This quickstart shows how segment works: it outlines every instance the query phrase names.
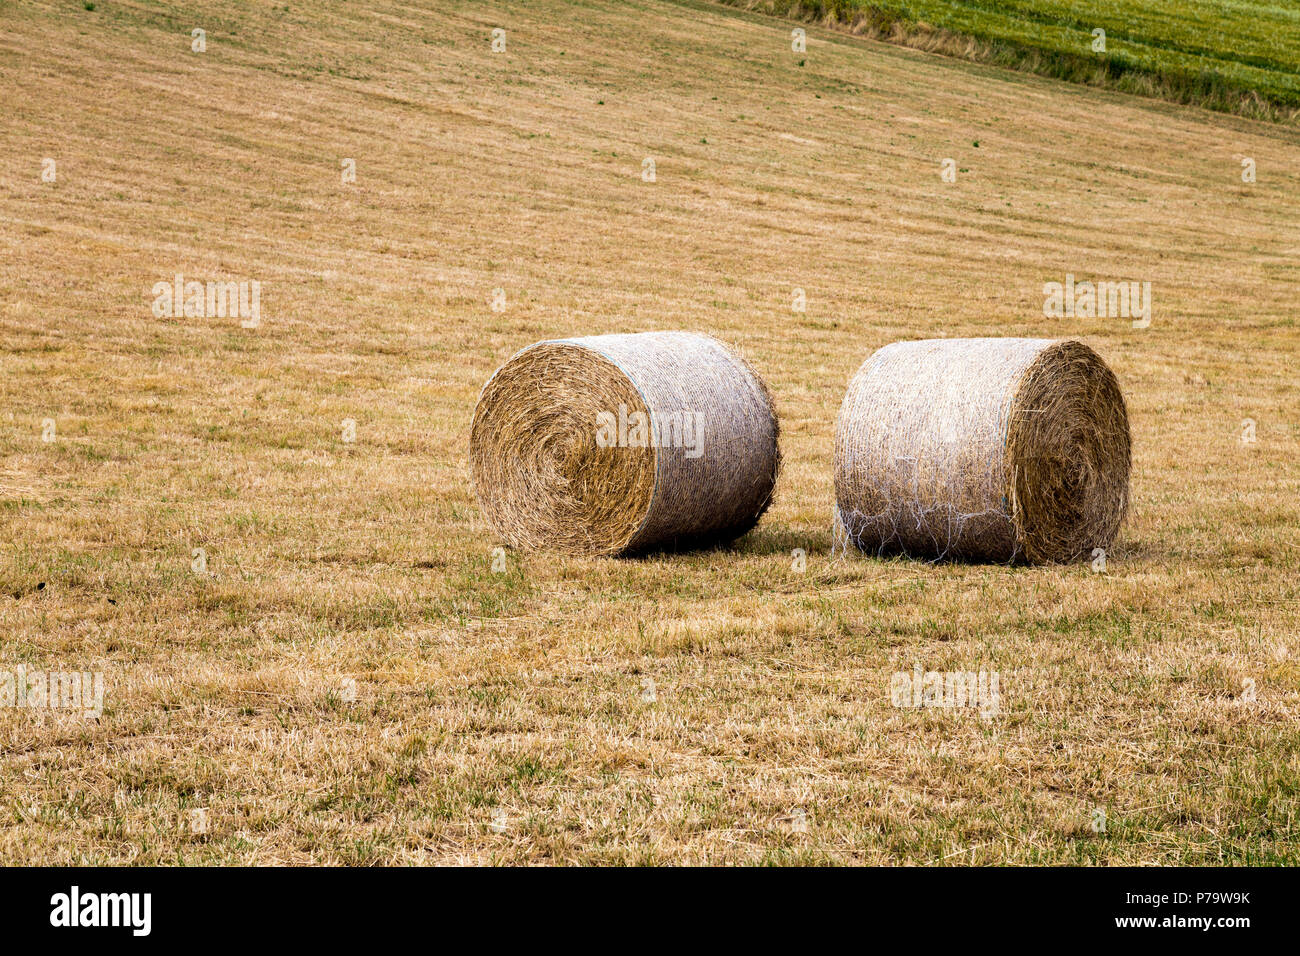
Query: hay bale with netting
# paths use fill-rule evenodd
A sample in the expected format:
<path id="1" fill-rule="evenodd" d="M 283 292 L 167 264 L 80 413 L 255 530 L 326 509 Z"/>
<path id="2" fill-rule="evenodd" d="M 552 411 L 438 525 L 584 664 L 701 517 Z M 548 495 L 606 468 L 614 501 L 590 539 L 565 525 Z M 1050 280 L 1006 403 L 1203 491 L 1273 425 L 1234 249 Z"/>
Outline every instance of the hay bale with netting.
<path id="1" fill-rule="evenodd" d="M 777 417 L 766 385 L 739 354 L 707 335 L 680 332 L 605 335 L 545 341 L 518 352 L 492 376 L 479 397 L 470 435 L 471 478 L 482 512 L 499 535 L 514 548 L 588 555 L 612 555 L 725 541 L 749 531 L 769 505 L 779 465 Z"/>
<path id="2" fill-rule="evenodd" d="M 836 426 L 835 477 L 837 531 L 863 551 L 930 557 L 1007 562 L 1071 562 L 1111 545 L 1127 510 L 1130 467 L 1130 434 L 1125 402 L 1115 375 L 1096 352 L 1077 340 L 978 338 L 896 342 L 876 351 L 851 380 Z"/>

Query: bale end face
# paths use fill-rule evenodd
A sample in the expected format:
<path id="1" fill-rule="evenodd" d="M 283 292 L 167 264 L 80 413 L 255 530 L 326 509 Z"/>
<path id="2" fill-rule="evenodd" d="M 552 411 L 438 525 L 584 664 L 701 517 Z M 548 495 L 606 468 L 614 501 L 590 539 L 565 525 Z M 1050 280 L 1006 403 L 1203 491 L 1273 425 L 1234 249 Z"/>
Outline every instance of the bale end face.
<path id="1" fill-rule="evenodd" d="M 642 522 L 654 492 L 657 448 L 602 446 L 597 442 L 597 416 L 620 407 L 645 415 L 646 405 L 632 383 L 613 363 L 586 348 L 558 342 L 538 344 L 513 358 L 485 386 L 475 411 L 470 440 L 471 477 L 475 494 L 489 523 L 510 546 L 525 551 L 549 550 L 573 554 L 614 554 L 626 548 Z"/>
<path id="2" fill-rule="evenodd" d="M 1065 340 L 1046 348 L 1024 375 L 1012 404 L 1014 410 L 1007 437 L 1007 458 L 1011 471 L 1006 483 L 1011 515 L 1017 534 L 1015 551 L 1030 563 L 1069 563 L 1091 555 L 1095 548 L 1110 549 L 1128 510 L 1131 464 L 1131 437 L 1126 405 L 1116 376 L 1096 352 L 1079 341 Z"/>

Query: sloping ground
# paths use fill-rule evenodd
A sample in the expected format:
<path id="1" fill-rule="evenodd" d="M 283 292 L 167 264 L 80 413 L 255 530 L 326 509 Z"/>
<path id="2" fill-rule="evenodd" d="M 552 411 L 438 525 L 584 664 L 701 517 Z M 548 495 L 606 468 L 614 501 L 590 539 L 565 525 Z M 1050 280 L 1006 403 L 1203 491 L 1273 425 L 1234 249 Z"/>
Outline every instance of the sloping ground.
<path id="1" fill-rule="evenodd" d="M 453 4 L 296 5 L 20 4 L 0 17 L 0 81 L 6 113 L 0 175 L 0 669 L 103 671 L 103 716 L 0 707 L 0 859 L 12 862 L 1295 862 L 1300 688 L 1296 298 L 1300 290 L 1300 142 L 1291 130 L 1011 73 L 811 29 L 806 56 L 790 52 L 790 23 L 714 7 L 544 0 L 466 13 Z M 831 434 L 843 388 L 862 359 L 889 340 L 942 335 L 1080 335 L 1111 361 L 1127 392 L 1135 436 L 1133 514 L 1105 568 L 1010 568 L 830 557 Z M 514 350 L 544 336 L 696 328 L 739 344 L 772 386 L 781 410 L 786 466 L 771 513 L 733 550 L 618 561 L 508 556 L 501 574 L 466 483 L 465 444 L 477 389 Z M 1043 318 L 1043 285 L 1067 277 L 1151 282 L 1153 321 Z M 999 673 L 1000 713 L 891 707 L 890 675 L 915 668 Z M 184 278 L 260 282 L 260 322 L 153 314 L 154 285 Z M 206 29 L 206 52 L 191 53 L 191 29 Z M 492 29 L 506 29 L 506 52 L 491 52 Z"/>
<path id="2" fill-rule="evenodd" d="M 822 0 L 722 0 L 744 8 L 814 20 L 917 47 L 1044 75 L 1260 118 L 1295 122 L 1300 112 L 1300 6 L 1250 0 L 1168 0 L 1157 5 L 1135 0 Z"/>

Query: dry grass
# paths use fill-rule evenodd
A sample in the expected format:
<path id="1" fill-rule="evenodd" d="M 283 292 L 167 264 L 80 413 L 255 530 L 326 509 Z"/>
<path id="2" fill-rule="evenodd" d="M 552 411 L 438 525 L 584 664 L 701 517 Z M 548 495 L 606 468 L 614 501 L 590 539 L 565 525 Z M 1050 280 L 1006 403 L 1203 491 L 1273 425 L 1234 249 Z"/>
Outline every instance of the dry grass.
<path id="1" fill-rule="evenodd" d="M 0 145 L 0 543 L 2 663 L 106 672 L 102 719 L 23 711 L 0 712 L 0 857 L 6 862 L 1093 862 L 1122 863 L 1297 862 L 1300 687 L 1296 302 L 1300 288 L 1300 139 L 1290 129 L 1082 88 L 810 29 L 805 67 L 790 51 L 788 23 L 723 9 L 656 3 L 538 3 L 520 7 L 356 5 L 11 4 L 0 24 L 6 134 Z M 1083 336 L 1124 384 L 1133 430 L 1133 507 L 1105 572 L 829 557 L 834 416 L 851 373 L 879 345 L 934 335 Z M 732 550 L 623 560 L 510 556 L 502 574 L 470 493 L 465 450 L 478 388 L 514 350 L 544 337 L 687 327 L 736 343 L 766 373 L 782 416 L 785 465 L 771 512 Z M 1042 318 L 1042 284 L 1067 274 L 1152 281 L 1153 321 Z M 262 281 L 262 327 L 227 319 L 153 317 L 151 286 L 176 274 Z M 892 708 L 889 675 L 913 668 L 999 671 L 1002 714 Z M 340 183 L 340 158 L 356 158 L 357 183 Z M 189 53 L 189 30 L 202 26 L 208 52 Z M 1258 183 L 1240 182 L 1241 158 L 1257 160 Z M 488 51 L 496 26 L 508 29 L 507 53 Z M 57 182 L 40 182 L 41 158 L 57 159 Z M 955 184 L 939 179 L 945 156 L 961 168 Z M 191 571 L 193 548 L 206 549 L 208 574 Z M 189 826 L 193 808 L 207 809 L 207 833 Z M 1245 418 L 1257 422 L 1257 444 L 1240 442 Z M 645 157 L 657 158 L 657 182 L 640 179 Z M 791 312 L 793 288 L 806 290 L 807 312 Z"/>

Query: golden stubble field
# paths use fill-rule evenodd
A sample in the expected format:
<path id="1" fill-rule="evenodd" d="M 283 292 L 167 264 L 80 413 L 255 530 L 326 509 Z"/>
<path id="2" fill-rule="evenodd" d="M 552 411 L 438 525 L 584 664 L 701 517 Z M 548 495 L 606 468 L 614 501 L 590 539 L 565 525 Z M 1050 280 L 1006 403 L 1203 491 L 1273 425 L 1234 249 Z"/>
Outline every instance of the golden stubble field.
<path id="1" fill-rule="evenodd" d="M 1300 342 L 1300 132 L 1096 91 L 810 29 L 807 54 L 790 52 L 790 24 L 699 3 L 401 4 L 23 3 L 0 9 L 0 669 L 103 672 L 104 714 L 0 708 L 0 859 L 7 863 L 907 862 L 1296 863 L 1300 799 L 1297 361 Z M 1011 568 L 830 555 L 832 425 L 849 376 L 873 349 L 898 338 L 974 335 L 1080 336 L 1108 359 L 1127 393 L 1135 441 L 1132 515 L 1105 567 Z M 682 327 L 738 344 L 775 391 L 786 464 L 768 517 L 732 549 L 621 561 L 508 555 L 502 574 L 467 483 L 466 441 L 477 389 L 507 356 L 538 338 Z M 1152 283 L 1153 321 L 1043 318 L 1043 284 L 1069 275 Z M 912 668 L 998 672 L 1001 713 L 892 707 L 889 677 Z M 261 319 L 154 316 L 153 285 L 184 278 L 260 282 Z"/>

